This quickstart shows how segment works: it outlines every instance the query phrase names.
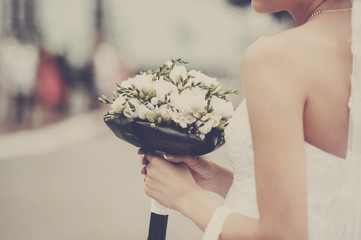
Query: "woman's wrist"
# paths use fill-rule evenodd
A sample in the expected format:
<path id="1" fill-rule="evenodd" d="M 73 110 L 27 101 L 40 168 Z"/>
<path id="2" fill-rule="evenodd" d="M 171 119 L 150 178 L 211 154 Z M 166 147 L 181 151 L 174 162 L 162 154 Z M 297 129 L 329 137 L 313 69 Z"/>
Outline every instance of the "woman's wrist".
<path id="1" fill-rule="evenodd" d="M 221 204 L 206 194 L 200 187 L 191 191 L 184 195 L 180 201 L 177 209 L 176 210 L 186 217 L 190 219 L 196 223 L 204 231 L 206 227 L 214 212 Z"/>
<path id="2" fill-rule="evenodd" d="M 233 170 L 227 167 L 222 165 L 218 165 L 219 169 L 218 174 L 218 178 L 217 176 L 218 181 L 216 182 L 215 186 L 217 189 L 217 193 L 224 198 L 226 197 L 233 182 L 234 176 Z"/>
<path id="3" fill-rule="evenodd" d="M 199 186 L 198 188 L 191 190 L 183 195 L 179 201 L 175 210 L 176 210 L 184 215 L 185 215 L 184 213 L 188 212 L 188 210 L 193 201 L 202 196 L 204 192 L 203 191 Z"/>
<path id="4" fill-rule="evenodd" d="M 225 166 L 219 164 L 213 161 L 206 156 L 191 157 L 191 156 L 176 157 L 167 155 L 167 160 L 173 162 L 178 163 L 182 162 L 186 164 L 189 168 L 198 186 L 207 191 L 210 191 L 216 193 L 225 198 L 233 181 L 233 171 L 229 168 Z"/>
<path id="5" fill-rule="evenodd" d="M 221 197 L 225 198 L 229 190 L 229 189 L 233 182 L 233 170 L 223 165 L 221 165 L 212 161 L 208 161 L 211 166 L 209 167 L 213 169 L 214 174 L 211 179 L 212 183 L 213 184 L 210 184 L 206 190 L 209 191 L 219 194 Z"/>

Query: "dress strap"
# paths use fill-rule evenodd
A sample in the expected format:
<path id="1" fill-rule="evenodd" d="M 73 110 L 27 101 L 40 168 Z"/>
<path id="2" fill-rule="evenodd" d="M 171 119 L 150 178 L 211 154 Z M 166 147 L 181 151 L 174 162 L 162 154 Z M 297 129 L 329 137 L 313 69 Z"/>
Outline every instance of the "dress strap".
<path id="1" fill-rule="evenodd" d="M 224 222 L 229 215 L 235 211 L 229 207 L 225 205 L 218 207 L 213 214 L 210 220 L 206 229 L 203 237 L 202 240 L 218 240 L 219 238 L 220 233 L 221 233 Z"/>

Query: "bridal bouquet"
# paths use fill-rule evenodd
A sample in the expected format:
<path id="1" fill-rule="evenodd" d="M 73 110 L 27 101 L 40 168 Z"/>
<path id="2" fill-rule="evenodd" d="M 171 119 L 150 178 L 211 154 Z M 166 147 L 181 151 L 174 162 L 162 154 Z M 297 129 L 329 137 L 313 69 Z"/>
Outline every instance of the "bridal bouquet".
<path id="1" fill-rule="evenodd" d="M 160 151 L 172 154 L 191 155 L 202 155 L 212 151 L 224 143 L 224 129 L 233 113 L 233 104 L 227 100 L 227 96 L 237 92 L 230 89 L 224 91 L 216 78 L 212 78 L 196 70 L 187 71 L 184 60 L 179 59 L 168 61 L 156 71 L 141 72 L 133 78 L 123 81 L 113 93 L 113 98 L 109 99 L 105 96 L 100 97 L 99 101 L 106 104 L 111 104 L 111 110 L 105 114 L 104 119 L 109 128 L 114 132 L 116 136 L 134 145 L 150 151 Z"/>

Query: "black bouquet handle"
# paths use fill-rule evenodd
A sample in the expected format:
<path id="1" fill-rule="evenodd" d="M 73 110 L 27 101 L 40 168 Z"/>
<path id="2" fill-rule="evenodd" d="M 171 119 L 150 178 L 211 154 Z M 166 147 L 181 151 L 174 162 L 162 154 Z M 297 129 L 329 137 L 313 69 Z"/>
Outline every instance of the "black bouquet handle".
<path id="1" fill-rule="evenodd" d="M 168 219 L 168 215 L 163 215 L 157 214 L 152 212 L 151 214 L 150 223 L 149 227 L 148 236 L 147 240 L 165 240 L 166 238 L 167 227 Z"/>

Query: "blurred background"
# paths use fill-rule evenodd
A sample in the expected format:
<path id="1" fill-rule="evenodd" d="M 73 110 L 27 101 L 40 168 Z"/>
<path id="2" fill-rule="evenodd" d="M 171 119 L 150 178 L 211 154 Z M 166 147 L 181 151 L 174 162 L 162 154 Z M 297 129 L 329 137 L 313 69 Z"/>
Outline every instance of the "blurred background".
<path id="1" fill-rule="evenodd" d="M 279 32 L 293 26 L 293 20 L 285 13 L 269 14 L 257 14 L 249 6 L 249 0 L 14 0 L 0 0 L 0 240 L 131 239 L 146 239 L 148 229 L 150 201 L 143 191 L 143 176 L 139 174 L 141 167 L 137 149 L 117 139 L 103 123 L 102 118 L 109 106 L 101 106 L 96 99 L 102 94 L 109 96 L 119 82 L 141 71 L 156 68 L 169 59 L 180 58 L 189 62 L 187 69 L 194 68 L 218 79 L 227 88 L 231 86 L 242 91 L 240 66 L 243 52 L 259 36 Z M 169 220 L 168 239 L 201 239 L 202 233 L 195 225 L 176 212 L 172 212 Z M 216 161 L 227 164 L 225 148 L 222 148 L 211 154 Z M 231 98 L 235 107 L 242 100 L 242 93 Z"/>

